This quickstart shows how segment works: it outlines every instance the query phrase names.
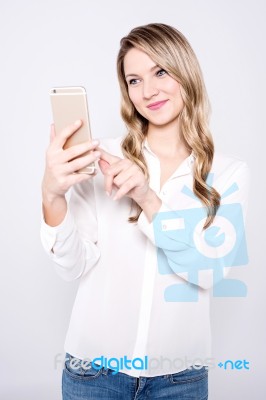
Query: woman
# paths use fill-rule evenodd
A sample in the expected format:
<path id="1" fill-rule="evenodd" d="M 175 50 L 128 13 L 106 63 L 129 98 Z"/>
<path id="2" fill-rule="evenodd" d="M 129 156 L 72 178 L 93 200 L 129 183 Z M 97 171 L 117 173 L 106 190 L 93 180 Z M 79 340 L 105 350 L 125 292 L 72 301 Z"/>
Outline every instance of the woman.
<path id="1" fill-rule="evenodd" d="M 47 152 L 46 167 L 42 185 L 44 219 L 41 232 L 43 245 L 55 264 L 56 271 L 68 282 L 79 278 L 79 286 L 65 343 L 66 356 L 62 382 L 63 399 L 190 399 L 204 400 L 208 398 L 208 370 L 216 364 L 210 353 L 211 342 L 209 312 L 210 287 L 214 286 L 213 295 L 235 295 L 228 292 L 224 277 L 237 256 L 236 251 L 230 259 L 226 258 L 233 239 L 232 232 L 228 227 L 226 211 L 230 205 L 232 224 L 241 223 L 241 210 L 246 208 L 247 188 L 247 165 L 240 160 L 215 154 L 208 123 L 208 101 L 200 68 L 194 53 L 185 37 L 175 29 L 163 24 L 151 24 L 133 29 L 122 41 L 117 61 L 118 75 L 122 96 L 122 115 L 128 130 L 127 136 L 85 143 L 63 151 L 65 140 L 81 126 L 81 120 L 56 135 L 51 127 L 51 142 Z M 97 159 L 101 172 L 93 176 L 72 174 Z M 212 233 L 215 222 L 224 229 L 224 243 Z M 65 194 L 71 187 L 71 196 L 67 202 Z M 73 160 L 89 150 L 90 154 Z M 222 201 L 220 195 L 227 192 Z"/>

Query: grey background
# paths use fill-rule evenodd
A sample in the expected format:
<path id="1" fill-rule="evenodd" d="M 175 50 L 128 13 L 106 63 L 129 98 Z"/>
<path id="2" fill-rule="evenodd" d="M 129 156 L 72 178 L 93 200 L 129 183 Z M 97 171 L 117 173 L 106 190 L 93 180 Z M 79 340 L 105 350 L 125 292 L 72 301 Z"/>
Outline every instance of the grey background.
<path id="1" fill-rule="evenodd" d="M 1 193 L 0 219 L 1 223 L 1 267 L 0 294 L 1 298 L 0 361 L 0 398 L 6 400 L 60 400 L 61 364 L 54 367 L 55 354 L 64 355 L 63 344 L 78 283 L 66 283 L 57 276 L 40 243 L 39 230 L 41 211 L 40 188 L 44 165 L 44 154 L 48 143 L 51 114 L 48 94 L 50 87 L 62 85 L 81 85 L 87 88 L 93 134 L 95 137 L 116 136 L 125 132 L 119 113 L 119 94 L 115 65 L 120 38 L 135 26 L 152 22 L 162 22 L 178 27 L 190 41 L 200 61 L 213 110 L 211 124 L 217 150 L 237 155 L 248 162 L 252 173 L 252 183 L 247 228 L 250 262 L 247 267 L 235 268 L 232 275 L 238 275 L 248 286 L 247 298 L 212 299 L 213 349 L 217 361 L 244 359 L 250 361 L 250 370 L 222 370 L 217 367 L 210 372 L 210 400 L 246 400 L 252 398 L 263 400 L 266 394 L 264 374 L 265 344 L 265 295 L 264 218 L 265 182 L 264 176 L 265 88 L 265 2 L 257 0 L 249 1 L 174 0 L 154 1 L 95 1 L 75 0 L 13 1 L 0 4 L 0 52 L 1 56 L 0 93 L 1 116 L 0 121 L 1 143 L 0 149 Z"/>

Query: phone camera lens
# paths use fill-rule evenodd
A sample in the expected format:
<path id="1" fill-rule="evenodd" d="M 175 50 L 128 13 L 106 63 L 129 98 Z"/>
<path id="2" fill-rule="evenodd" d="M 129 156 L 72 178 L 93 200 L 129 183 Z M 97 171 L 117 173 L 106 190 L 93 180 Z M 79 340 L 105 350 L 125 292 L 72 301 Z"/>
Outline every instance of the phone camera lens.
<path id="1" fill-rule="evenodd" d="M 53 93 L 56 93 L 56 89 L 53 89 Z"/>

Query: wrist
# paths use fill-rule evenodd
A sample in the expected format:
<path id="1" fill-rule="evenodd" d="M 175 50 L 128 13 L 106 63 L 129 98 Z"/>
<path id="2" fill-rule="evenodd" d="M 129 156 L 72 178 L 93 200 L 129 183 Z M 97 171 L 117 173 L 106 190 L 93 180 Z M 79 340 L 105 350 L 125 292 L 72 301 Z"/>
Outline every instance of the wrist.
<path id="1" fill-rule="evenodd" d="M 64 195 L 60 195 L 47 191 L 44 188 L 42 191 L 42 199 L 43 203 L 48 205 L 50 206 L 54 204 L 59 203 L 66 200 Z"/>
<path id="2" fill-rule="evenodd" d="M 58 226 L 64 219 L 67 212 L 67 204 L 66 200 L 64 196 L 56 196 L 52 194 L 48 193 L 44 193 L 46 194 L 43 194 L 42 203 L 42 208 L 44 221 L 49 225 L 52 226 Z"/>
<path id="3" fill-rule="evenodd" d="M 137 201 L 140 207 L 142 208 L 146 206 L 147 204 L 151 204 L 157 197 L 156 193 L 149 187 L 147 191 L 143 197 Z"/>
<path id="4" fill-rule="evenodd" d="M 142 209 L 147 218 L 148 218 L 149 222 L 151 222 L 154 214 L 160 209 L 162 202 L 161 200 L 151 188 L 150 187 L 145 196 L 142 200 L 143 201 L 138 202 L 139 205 Z"/>

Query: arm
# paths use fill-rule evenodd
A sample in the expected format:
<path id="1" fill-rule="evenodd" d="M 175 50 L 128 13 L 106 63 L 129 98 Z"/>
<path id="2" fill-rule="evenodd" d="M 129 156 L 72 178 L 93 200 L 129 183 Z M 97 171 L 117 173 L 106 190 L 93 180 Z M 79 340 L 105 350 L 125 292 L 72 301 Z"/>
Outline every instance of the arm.
<path id="1" fill-rule="evenodd" d="M 246 214 L 249 180 L 249 170 L 245 163 L 235 161 L 227 166 L 222 165 L 220 169 L 220 175 L 215 183 L 216 190 L 221 193 L 227 191 L 212 225 L 205 231 L 201 231 L 206 218 L 206 211 L 198 200 L 194 209 L 178 210 L 171 208 L 159 199 L 155 192 L 150 188 L 147 180 L 138 166 L 130 160 L 113 156 L 100 149 L 101 153 L 100 167 L 105 177 L 105 190 L 110 195 L 114 187 L 118 189 L 113 199 L 117 200 L 126 195 L 136 201 L 143 210 L 138 221 L 138 225 L 141 230 L 152 242 L 157 250 L 159 272 L 164 273 L 174 273 L 181 277 L 188 282 L 198 286 L 206 290 L 223 279 L 229 271 L 230 267 L 241 264 L 239 254 L 245 247 L 244 223 L 243 218 Z M 235 231 L 237 235 L 237 241 L 228 255 L 224 250 L 223 243 L 219 243 L 224 236 L 227 247 L 235 241 Z M 248 261 L 245 255 L 243 265 Z M 223 234 L 219 236 L 220 227 Z"/>
<path id="2" fill-rule="evenodd" d="M 68 137 L 72 135 L 81 125 L 81 120 L 70 126 L 67 127 L 55 137 L 54 127 L 51 128 L 51 138 L 46 157 L 46 165 L 42 185 L 43 211 L 43 219 L 41 227 L 41 237 L 42 243 L 46 251 L 55 263 L 57 271 L 62 278 L 66 280 L 70 280 L 77 279 L 95 264 L 99 257 L 99 252 L 95 244 L 96 240 L 95 235 L 91 235 L 91 232 L 97 232 L 96 227 L 95 214 L 90 206 L 94 199 L 92 180 L 93 175 L 77 174 L 73 173 L 83 167 L 98 159 L 99 152 L 94 151 L 99 143 L 97 141 L 93 142 L 86 142 L 64 150 L 64 144 Z M 70 188 L 72 189 L 69 203 L 67 203 L 65 195 Z M 85 219 L 91 223 L 86 225 L 88 232 L 81 223 Z M 89 151 L 89 154 L 83 155 Z"/>
<path id="3" fill-rule="evenodd" d="M 67 281 L 71 281 L 77 279 L 88 272 L 96 263 L 100 256 L 100 252 L 97 246 L 97 225 L 94 196 L 93 181 L 76 184 L 71 190 L 70 198 L 67 204 L 67 212 L 62 222 L 58 225 L 54 227 L 49 226 L 43 218 L 41 226 L 41 239 L 44 249 L 55 264 L 55 269 L 61 278 Z"/>
<path id="4" fill-rule="evenodd" d="M 144 212 L 140 216 L 138 223 L 139 228 L 153 243 L 157 248 L 158 266 L 160 273 L 175 273 L 187 281 L 204 289 L 212 287 L 226 276 L 232 266 L 243 265 L 247 263 L 244 223 L 247 207 L 249 179 L 249 171 L 245 163 L 241 163 L 226 179 L 222 179 L 223 183 L 217 182 L 216 190 L 223 194 L 221 204 L 213 223 L 205 232 L 200 229 L 200 221 L 204 221 L 206 214 L 205 210 L 197 204 L 195 209 L 174 210 L 163 203 L 151 222 Z M 217 226 L 223 231 L 224 235 L 219 236 L 220 232 L 215 230 Z M 232 186 L 231 193 L 225 191 Z"/>

